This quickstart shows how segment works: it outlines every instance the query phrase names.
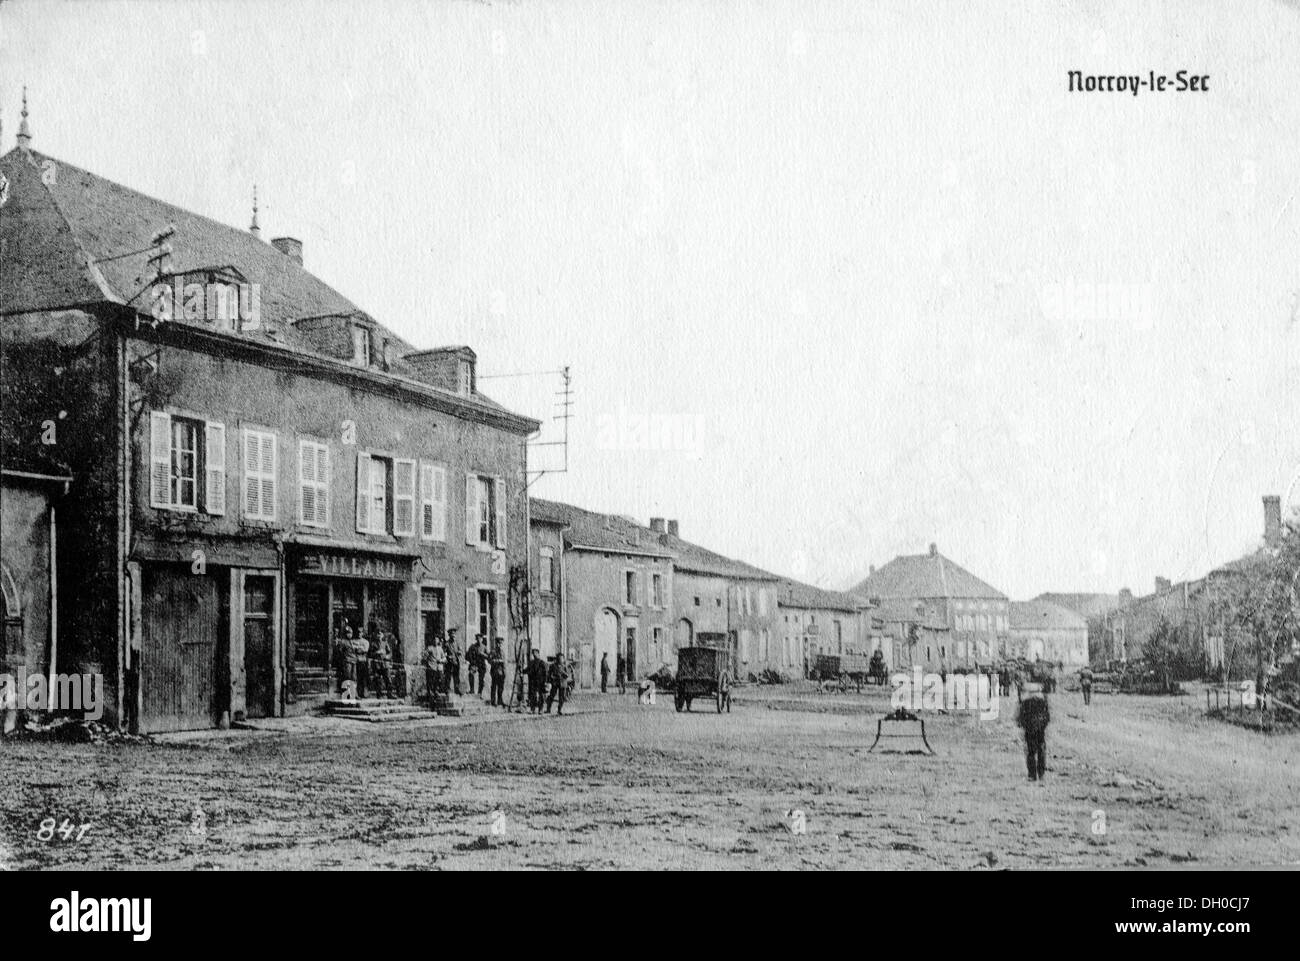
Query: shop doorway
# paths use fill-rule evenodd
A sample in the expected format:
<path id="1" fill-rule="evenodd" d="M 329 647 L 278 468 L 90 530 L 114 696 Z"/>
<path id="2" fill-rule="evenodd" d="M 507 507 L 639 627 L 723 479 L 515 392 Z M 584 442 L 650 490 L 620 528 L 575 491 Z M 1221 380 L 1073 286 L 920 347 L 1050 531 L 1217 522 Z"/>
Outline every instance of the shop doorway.
<path id="1" fill-rule="evenodd" d="M 245 713 L 250 719 L 274 716 L 275 696 L 273 660 L 274 628 L 274 600 L 275 578 L 267 576 L 247 575 L 244 579 L 244 643 Z"/>

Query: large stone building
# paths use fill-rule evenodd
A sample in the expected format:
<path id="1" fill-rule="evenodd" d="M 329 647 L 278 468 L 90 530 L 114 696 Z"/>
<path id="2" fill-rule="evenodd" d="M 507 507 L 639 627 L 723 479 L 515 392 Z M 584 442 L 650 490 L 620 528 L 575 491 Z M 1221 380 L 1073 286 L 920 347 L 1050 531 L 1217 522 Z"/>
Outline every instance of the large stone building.
<path id="1" fill-rule="evenodd" d="M 878 617 L 884 622 L 893 644 L 893 666 L 923 665 L 929 668 L 969 668 L 990 664 L 1006 653 L 1010 635 L 1009 600 L 1005 595 L 941 554 L 933 543 L 926 554 L 899 556 L 872 572 L 850 592 L 878 606 Z"/>
<path id="2" fill-rule="evenodd" d="M 61 456 L 73 473 L 59 536 L 60 582 L 77 584 L 77 604 L 60 608 L 60 655 L 101 665 L 109 690 L 109 714 L 148 730 L 181 729 L 306 709 L 333 688 L 330 640 L 343 625 L 395 633 L 414 695 L 424 674 L 415 669 L 425 638 L 448 628 L 514 638 L 509 591 L 526 573 L 525 439 L 539 423 L 506 410 L 477 390 L 474 353 L 462 347 L 420 352 L 303 268 L 303 244 L 288 237 L 265 243 L 256 230 L 236 230 L 33 151 L 26 136 L 0 163 L 7 185 L 0 234 L 5 254 L 0 286 L 8 370 L 28 367 L 33 401 L 5 414 L 25 436 L 52 419 L 58 423 Z"/>

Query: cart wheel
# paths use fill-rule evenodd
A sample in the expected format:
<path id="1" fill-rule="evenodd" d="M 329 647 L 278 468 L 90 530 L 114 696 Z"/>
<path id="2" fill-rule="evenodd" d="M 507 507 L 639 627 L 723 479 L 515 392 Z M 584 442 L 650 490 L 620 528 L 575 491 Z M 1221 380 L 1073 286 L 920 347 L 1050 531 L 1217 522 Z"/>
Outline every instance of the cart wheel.
<path id="1" fill-rule="evenodd" d="M 682 712 L 686 704 L 686 700 L 682 694 L 678 693 L 675 697 L 675 706 L 678 713 Z"/>
<path id="2" fill-rule="evenodd" d="M 729 706 L 730 694 L 730 680 L 727 674 L 723 673 L 720 678 L 717 686 L 716 701 L 717 713 L 723 713 L 724 705 Z"/>

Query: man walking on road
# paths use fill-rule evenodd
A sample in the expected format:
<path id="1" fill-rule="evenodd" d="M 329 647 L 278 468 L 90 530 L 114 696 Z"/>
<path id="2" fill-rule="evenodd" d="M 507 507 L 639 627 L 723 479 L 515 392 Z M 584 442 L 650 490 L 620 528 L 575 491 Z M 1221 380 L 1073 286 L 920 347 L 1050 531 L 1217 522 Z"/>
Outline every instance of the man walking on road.
<path id="1" fill-rule="evenodd" d="M 531 713 L 541 713 L 546 696 L 547 667 L 545 661 L 541 658 L 539 649 L 532 649 L 527 669 L 528 689 L 528 705 Z"/>
<path id="2" fill-rule="evenodd" d="M 1019 702 L 1016 720 L 1024 732 L 1027 770 L 1030 781 L 1040 781 L 1044 779 L 1046 766 L 1045 762 L 1046 752 L 1045 739 L 1046 729 L 1050 720 L 1050 714 L 1046 694 L 1026 688 L 1026 696 Z"/>
<path id="3" fill-rule="evenodd" d="M 1090 705 L 1093 681 L 1093 673 L 1090 665 L 1085 665 L 1080 672 L 1080 683 L 1085 705 Z"/>

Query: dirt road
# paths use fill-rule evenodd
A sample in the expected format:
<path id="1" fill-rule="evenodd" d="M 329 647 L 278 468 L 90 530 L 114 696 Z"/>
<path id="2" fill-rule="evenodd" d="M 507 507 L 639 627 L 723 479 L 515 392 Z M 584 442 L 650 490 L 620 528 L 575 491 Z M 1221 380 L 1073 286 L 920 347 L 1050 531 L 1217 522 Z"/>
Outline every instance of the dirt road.
<path id="1" fill-rule="evenodd" d="M 886 693 L 826 695 L 753 687 L 741 692 L 731 715 L 675 713 L 670 703 L 638 708 L 633 697 L 578 697 L 575 716 L 391 725 L 315 720 L 285 734 L 220 733 L 185 744 L 110 746 L 0 743 L 0 862 L 9 867 L 341 868 L 1012 868 L 1034 866 L 1233 866 L 1300 863 L 1300 739 L 1263 736 L 1200 718 L 1195 697 L 1165 699 L 1099 695 L 1086 710 L 1077 693 L 1054 696 L 1047 782 L 1028 783 L 1011 710 L 989 722 L 968 714 L 936 716 L 927 725 L 938 756 L 867 753 Z"/>

